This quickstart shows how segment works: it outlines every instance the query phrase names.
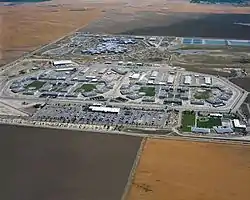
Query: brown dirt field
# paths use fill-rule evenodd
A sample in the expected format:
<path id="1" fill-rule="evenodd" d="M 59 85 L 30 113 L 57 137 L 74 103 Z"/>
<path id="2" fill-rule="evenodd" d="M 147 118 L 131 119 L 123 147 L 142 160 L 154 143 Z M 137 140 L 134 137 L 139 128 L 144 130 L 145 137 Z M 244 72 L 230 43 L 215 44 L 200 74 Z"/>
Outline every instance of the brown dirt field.
<path id="1" fill-rule="evenodd" d="M 0 156 L 2 161 L 0 167 L 0 199 L 3 200 L 96 200 L 120 200 L 127 182 L 128 177 L 141 142 L 141 138 L 125 136 L 83 132 L 57 129 L 34 128 L 0 125 L 0 148 L 1 146 Z"/>
<path id="2" fill-rule="evenodd" d="M 234 78 L 230 79 L 230 81 L 244 89 L 249 92 L 250 92 L 250 86 L 249 88 L 250 82 L 250 77 L 245 77 L 243 78 Z"/>
<path id="3" fill-rule="evenodd" d="M 84 11 L 72 11 L 72 7 L 61 7 L 39 6 L 35 5 L 33 6 L 26 5 L 21 6 L 5 7 L 0 6 L 1 26 L 0 43 L 2 55 L 2 64 L 15 58 L 37 47 L 48 43 L 59 38 L 72 31 L 76 29 L 87 25 L 87 24 L 100 17 L 102 13 L 100 8 L 90 8 Z"/>
<path id="4" fill-rule="evenodd" d="M 127 199 L 130 200 L 199 200 L 248 200 L 250 195 L 249 185 L 250 181 L 250 146 L 246 146 L 223 144 L 206 143 L 198 142 L 162 140 L 153 139 L 146 142 L 142 156 L 129 194 Z"/>

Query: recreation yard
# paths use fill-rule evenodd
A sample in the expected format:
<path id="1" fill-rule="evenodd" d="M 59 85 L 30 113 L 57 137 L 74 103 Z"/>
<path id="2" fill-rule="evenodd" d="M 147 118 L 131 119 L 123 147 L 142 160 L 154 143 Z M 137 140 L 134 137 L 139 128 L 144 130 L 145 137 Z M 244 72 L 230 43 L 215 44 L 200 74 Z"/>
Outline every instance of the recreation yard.
<path id="1" fill-rule="evenodd" d="M 221 126 L 222 124 L 222 118 L 217 116 L 213 116 L 205 115 L 203 116 L 193 111 L 185 111 L 182 113 L 181 130 L 181 131 L 185 132 L 189 132 L 191 131 L 191 127 L 208 128 L 212 128 L 216 126 Z"/>
<path id="2" fill-rule="evenodd" d="M 184 111 L 182 114 L 182 123 L 181 130 L 184 132 L 189 132 L 191 131 L 191 127 L 195 125 L 195 115 L 196 115 L 194 111 Z"/>
<path id="3" fill-rule="evenodd" d="M 84 84 L 75 90 L 77 91 L 75 92 L 90 92 L 94 90 L 95 88 L 96 90 L 96 85 L 94 84 Z"/>
<path id="4" fill-rule="evenodd" d="M 37 90 L 41 88 L 42 88 L 45 83 L 46 82 L 38 81 L 33 81 L 33 82 L 29 84 L 24 88 L 27 89 L 32 89 Z"/>
<path id="5" fill-rule="evenodd" d="M 139 91 L 140 92 L 144 92 L 145 94 L 145 96 L 155 96 L 155 87 L 141 87 Z"/>
<path id="6" fill-rule="evenodd" d="M 221 126 L 221 119 L 217 117 L 198 117 L 197 120 L 197 127 L 204 128 L 213 128 L 215 126 Z"/>

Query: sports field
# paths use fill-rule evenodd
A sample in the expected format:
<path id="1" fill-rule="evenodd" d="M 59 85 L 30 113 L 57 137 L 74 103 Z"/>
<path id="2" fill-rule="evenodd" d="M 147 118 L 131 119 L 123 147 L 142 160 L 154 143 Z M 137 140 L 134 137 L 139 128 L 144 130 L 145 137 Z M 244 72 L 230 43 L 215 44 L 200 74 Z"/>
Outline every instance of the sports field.
<path id="1" fill-rule="evenodd" d="M 42 88 L 45 83 L 46 82 L 39 81 L 35 81 L 26 86 L 26 89 L 33 88 L 36 90 L 40 89 L 41 88 Z"/>
<path id="2" fill-rule="evenodd" d="M 203 92 L 199 92 L 195 93 L 194 97 L 197 99 L 204 99 L 204 100 L 209 98 L 211 95 L 211 91 L 210 91 L 207 90 Z"/>
<path id="3" fill-rule="evenodd" d="M 145 94 L 145 96 L 155 96 L 155 87 L 141 87 L 139 91 L 140 92 L 144 92 Z"/>
<path id="4" fill-rule="evenodd" d="M 185 141 L 164 140 L 154 139 L 149 139 L 146 143 L 131 187 L 128 196 L 127 200 L 249 200 L 250 192 L 249 188 L 250 178 L 250 159 L 249 154 L 250 150 L 250 146 L 223 144 L 208 143 Z"/>
<path id="5" fill-rule="evenodd" d="M 221 120 L 220 118 L 206 117 L 204 118 L 198 118 L 197 121 L 197 127 L 206 128 L 213 128 L 215 126 L 221 126 Z"/>
<path id="6" fill-rule="evenodd" d="M 181 121 L 182 125 L 181 130 L 185 132 L 187 132 L 191 131 L 191 127 L 195 125 L 195 113 L 190 111 L 184 111 L 182 114 L 182 123 Z"/>
<path id="7" fill-rule="evenodd" d="M 95 89 L 96 89 L 96 85 L 94 84 L 83 84 L 82 86 L 76 89 L 76 92 L 90 92 Z"/>

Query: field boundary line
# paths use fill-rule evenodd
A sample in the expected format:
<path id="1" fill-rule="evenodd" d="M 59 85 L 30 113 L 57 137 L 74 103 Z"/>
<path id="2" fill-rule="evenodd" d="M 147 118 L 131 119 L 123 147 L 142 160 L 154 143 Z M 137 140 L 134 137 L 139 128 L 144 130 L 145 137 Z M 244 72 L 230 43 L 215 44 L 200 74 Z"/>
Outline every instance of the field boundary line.
<path id="1" fill-rule="evenodd" d="M 126 200 L 130 190 L 131 190 L 132 183 L 135 177 L 136 171 L 140 161 L 141 156 L 145 146 L 146 142 L 148 138 L 146 137 L 145 136 L 142 140 L 140 147 L 137 152 L 136 157 L 133 164 L 132 168 L 129 175 L 127 183 L 124 190 L 123 194 L 121 198 L 121 200 Z"/>

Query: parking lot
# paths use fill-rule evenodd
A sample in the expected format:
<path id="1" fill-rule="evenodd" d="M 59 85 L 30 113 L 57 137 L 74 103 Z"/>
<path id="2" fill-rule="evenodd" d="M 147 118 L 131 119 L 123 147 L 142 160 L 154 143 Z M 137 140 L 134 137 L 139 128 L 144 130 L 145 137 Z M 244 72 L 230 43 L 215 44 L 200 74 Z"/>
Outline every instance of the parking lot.
<path id="1" fill-rule="evenodd" d="M 53 105 L 48 105 L 38 111 L 32 118 L 34 120 L 64 123 L 90 124 L 97 125 L 107 125 L 111 126 L 121 125 L 132 126 L 149 127 L 147 126 L 154 127 L 159 127 L 164 126 L 166 120 L 168 115 L 164 111 L 154 110 L 144 110 L 140 109 L 136 110 L 136 109 L 125 108 L 121 109 L 119 113 L 108 113 L 91 111 L 88 106 L 81 105 L 77 105 L 71 104 L 73 105 L 51 104 Z"/>

